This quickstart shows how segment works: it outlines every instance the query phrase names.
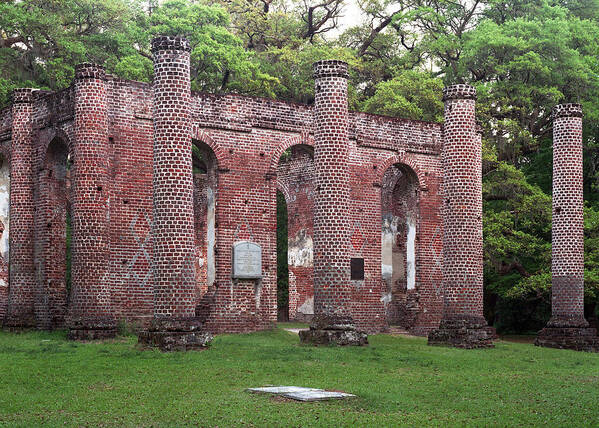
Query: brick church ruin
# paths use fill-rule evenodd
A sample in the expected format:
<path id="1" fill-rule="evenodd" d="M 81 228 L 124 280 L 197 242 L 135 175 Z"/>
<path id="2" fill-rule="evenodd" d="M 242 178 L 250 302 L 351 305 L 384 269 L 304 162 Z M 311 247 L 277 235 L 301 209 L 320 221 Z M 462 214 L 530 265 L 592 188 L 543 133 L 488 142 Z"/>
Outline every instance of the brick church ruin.
<path id="1" fill-rule="evenodd" d="M 11 105 L 0 111 L 0 215 L 1 227 L 0 312 L 5 328 L 68 329 L 71 340 L 112 337 L 120 321 L 138 324 L 142 343 L 168 349 L 186 349 L 205 345 L 210 333 L 255 331 L 270 328 L 277 320 L 276 192 L 284 194 L 288 215 L 289 319 L 312 322 L 301 340 L 314 343 L 365 344 L 367 335 L 398 325 L 416 335 L 429 335 L 429 343 L 469 347 L 492 347 L 493 332 L 483 318 L 481 135 L 475 120 L 476 90 L 466 84 L 445 88 L 445 124 L 401 119 L 347 111 L 347 64 L 336 60 L 314 63 L 315 103 L 306 105 L 238 95 L 218 95 L 190 92 L 189 43 L 182 37 L 158 37 L 153 40 L 154 76 L 153 85 L 119 79 L 93 64 L 78 65 L 73 86 L 58 92 L 15 89 Z M 556 198 L 554 202 L 553 319 L 538 339 L 541 345 L 590 350 L 597 347 L 596 331 L 589 329 L 582 314 L 582 112 L 579 105 L 561 105 L 555 111 L 556 152 Z"/>

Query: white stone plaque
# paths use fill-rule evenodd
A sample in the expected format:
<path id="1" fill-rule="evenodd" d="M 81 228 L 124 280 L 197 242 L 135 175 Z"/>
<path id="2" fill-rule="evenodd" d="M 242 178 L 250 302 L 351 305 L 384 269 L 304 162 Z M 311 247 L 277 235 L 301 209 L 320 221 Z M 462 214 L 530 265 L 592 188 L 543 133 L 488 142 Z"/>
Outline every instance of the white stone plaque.
<path id="1" fill-rule="evenodd" d="M 233 246 L 233 278 L 246 279 L 257 279 L 262 278 L 262 250 L 259 244 L 246 241 L 235 242 Z"/>

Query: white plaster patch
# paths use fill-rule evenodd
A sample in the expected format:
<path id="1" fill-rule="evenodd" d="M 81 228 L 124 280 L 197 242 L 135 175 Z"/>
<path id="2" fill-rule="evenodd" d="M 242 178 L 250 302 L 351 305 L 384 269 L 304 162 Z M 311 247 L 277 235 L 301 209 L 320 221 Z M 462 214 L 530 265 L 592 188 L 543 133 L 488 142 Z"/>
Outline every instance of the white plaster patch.
<path id="1" fill-rule="evenodd" d="M 381 249 L 381 271 L 383 280 L 389 280 L 392 278 L 393 270 L 393 246 L 398 228 L 398 217 L 391 215 L 384 215 L 382 221 L 382 229 L 381 238 L 382 242 Z"/>
<path id="2" fill-rule="evenodd" d="M 313 315 L 314 313 L 314 297 L 310 297 L 298 308 L 297 312 L 300 313 L 308 315 Z"/>
<path id="3" fill-rule="evenodd" d="M 416 226 L 412 219 L 407 219 L 407 227 L 408 231 L 407 235 L 406 256 L 407 287 L 408 290 L 415 288 L 416 268 L 416 253 L 415 248 Z"/>
<path id="4" fill-rule="evenodd" d="M 215 243 L 216 239 L 215 226 L 215 199 L 213 190 L 209 187 L 207 187 L 207 282 L 208 288 L 214 284 L 216 274 L 215 257 Z"/>
<path id="5" fill-rule="evenodd" d="M 387 293 L 383 294 L 380 300 L 380 301 L 386 305 L 391 302 L 392 298 L 392 293 Z"/>
<path id="6" fill-rule="evenodd" d="M 9 253 L 9 225 L 10 177 L 9 163 L 3 159 L 0 168 L 0 220 L 4 226 L 4 231 L 0 239 L 0 256 L 6 261 L 8 261 Z"/>
<path id="7" fill-rule="evenodd" d="M 312 238 L 305 229 L 300 229 L 294 238 L 288 240 L 288 265 L 294 267 L 313 267 L 313 242 Z"/>

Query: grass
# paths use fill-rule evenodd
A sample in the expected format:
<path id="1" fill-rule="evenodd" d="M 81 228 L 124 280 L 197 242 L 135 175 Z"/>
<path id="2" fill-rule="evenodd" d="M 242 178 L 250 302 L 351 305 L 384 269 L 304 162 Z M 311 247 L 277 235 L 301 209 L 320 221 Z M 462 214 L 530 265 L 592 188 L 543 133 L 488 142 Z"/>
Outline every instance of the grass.
<path id="1" fill-rule="evenodd" d="M 134 336 L 103 343 L 75 343 L 66 341 L 64 333 L 33 332 L 20 334 L 0 333 L 0 425 L 21 426 L 176 426 L 187 425 L 210 426 L 395 426 L 402 425 L 489 426 L 540 425 L 555 426 L 599 426 L 599 355 L 570 351 L 537 348 L 529 344 L 499 342 L 494 350 L 462 350 L 427 346 L 425 339 L 379 335 L 370 337 L 370 346 L 362 348 L 309 347 L 299 345 L 297 336 L 279 329 L 244 335 L 223 335 L 216 337 L 211 348 L 204 352 L 170 353 L 137 350 Z M 308 386 L 355 393 L 359 398 L 346 401 L 311 403 L 292 402 L 246 393 L 244 388 L 269 384 Z"/>

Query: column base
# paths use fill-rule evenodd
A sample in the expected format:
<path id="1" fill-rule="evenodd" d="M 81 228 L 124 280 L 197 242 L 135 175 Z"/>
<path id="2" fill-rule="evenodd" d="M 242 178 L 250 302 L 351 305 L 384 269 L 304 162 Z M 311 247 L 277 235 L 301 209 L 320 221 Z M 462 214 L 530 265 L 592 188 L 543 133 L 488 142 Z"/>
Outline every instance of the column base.
<path id="1" fill-rule="evenodd" d="M 75 319 L 71 318 L 68 323 L 69 331 L 66 337 L 70 340 L 83 341 L 108 339 L 116 337 L 117 332 L 115 320 L 111 318 L 85 318 Z"/>
<path id="2" fill-rule="evenodd" d="M 3 321 L 2 326 L 4 330 L 14 332 L 18 332 L 36 329 L 36 324 L 35 320 L 28 317 L 6 317 Z"/>
<path id="3" fill-rule="evenodd" d="M 316 345 L 363 346 L 368 344 L 367 334 L 356 329 L 351 319 L 347 317 L 331 316 L 315 315 L 310 326 L 310 330 L 303 330 L 299 332 L 300 339 L 301 343 Z"/>
<path id="4" fill-rule="evenodd" d="M 27 330 L 36 328 L 36 320 L 35 315 L 33 311 L 21 310 L 12 308 L 14 309 L 12 310 L 9 309 L 3 321 L 3 328 L 10 331 L 16 331 Z"/>
<path id="5" fill-rule="evenodd" d="M 561 349 L 569 349 L 578 351 L 595 352 L 599 352 L 599 337 L 595 328 L 585 327 L 552 327 L 548 326 L 540 331 L 535 341 L 535 346 L 547 347 Z"/>
<path id="6" fill-rule="evenodd" d="M 428 344 L 438 346 L 449 346 L 467 349 L 486 348 L 490 348 L 494 347 L 493 341 L 495 334 L 493 328 L 488 326 L 484 318 L 472 317 L 462 318 L 442 319 L 439 328 L 430 332 L 428 338 Z"/>
<path id="7" fill-rule="evenodd" d="M 143 347 L 150 348 L 157 348 L 164 352 L 177 351 L 199 350 L 206 349 L 210 344 L 213 338 L 212 334 L 202 330 L 203 324 L 199 318 L 167 318 L 156 318 L 152 320 L 150 327 L 147 331 L 139 332 L 138 341 Z"/>

